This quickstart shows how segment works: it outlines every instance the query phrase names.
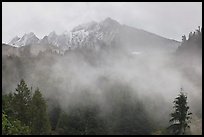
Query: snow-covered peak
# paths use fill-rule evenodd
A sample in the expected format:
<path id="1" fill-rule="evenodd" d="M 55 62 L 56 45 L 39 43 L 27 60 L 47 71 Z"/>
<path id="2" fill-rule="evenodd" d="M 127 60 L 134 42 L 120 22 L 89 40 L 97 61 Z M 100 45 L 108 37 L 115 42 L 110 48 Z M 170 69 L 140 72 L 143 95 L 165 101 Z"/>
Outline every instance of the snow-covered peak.
<path id="1" fill-rule="evenodd" d="M 117 27 L 119 24 L 118 22 L 110 18 L 106 18 L 106 19 L 98 23 L 94 21 L 89 22 L 84 24 L 79 25 L 70 31 L 64 31 L 62 34 L 58 35 L 57 35 L 55 31 L 52 31 L 48 36 L 43 38 L 44 39 L 39 40 L 33 32 L 27 33 L 28 34 L 24 34 L 22 38 L 16 37 L 13 39 L 12 40 L 9 44 L 16 47 L 19 47 L 32 44 L 49 44 L 53 45 L 57 47 L 80 47 L 86 45 L 94 45 L 96 41 L 100 40 L 101 41 L 109 41 L 113 39 L 116 31 L 117 31 Z"/>
<path id="2" fill-rule="evenodd" d="M 20 37 L 16 36 L 7 44 L 11 45 L 15 45 L 15 44 L 19 39 L 20 41 Z"/>
<path id="3" fill-rule="evenodd" d="M 15 37 L 11 40 L 12 41 L 8 43 L 11 45 L 17 47 L 25 46 L 26 45 L 36 44 L 40 41 L 39 40 L 33 32 L 29 32 L 31 33 L 24 34 L 22 38 L 16 37 Z"/>
<path id="4" fill-rule="evenodd" d="M 39 40 L 36 35 L 32 32 L 25 34 L 24 35 L 21 39 L 29 40 L 32 39 L 38 39 Z"/>
<path id="5" fill-rule="evenodd" d="M 113 18 L 108 17 L 104 19 L 104 21 L 109 22 L 115 22 L 115 20 L 111 19 Z"/>
<path id="6" fill-rule="evenodd" d="M 15 36 L 12 40 L 12 41 L 19 40 L 21 38 L 17 36 Z"/>
<path id="7" fill-rule="evenodd" d="M 24 35 L 22 38 L 16 37 L 10 43 L 11 45 L 16 46 L 18 47 L 23 46 L 30 44 L 50 44 L 60 48 L 72 47 L 76 48 L 77 47 L 81 47 L 85 45 L 95 45 L 98 40 L 101 41 L 109 41 L 113 39 L 117 30 L 118 29 L 114 26 L 118 26 L 119 24 L 118 22 L 110 18 L 106 18 L 106 19 L 98 23 L 94 21 L 89 22 L 84 24 L 79 25 L 70 31 L 64 31 L 62 34 L 58 35 L 57 35 L 55 31 L 53 31 L 47 36 L 40 40 L 36 37 L 34 33 L 32 32 L 29 33 Z"/>
<path id="8" fill-rule="evenodd" d="M 112 25 L 110 26 L 115 25 L 120 25 L 117 21 L 109 17 L 107 17 L 107 18 L 99 23 L 102 25 Z"/>
<path id="9" fill-rule="evenodd" d="M 27 34 L 26 35 L 30 37 L 34 36 L 36 35 L 32 32 L 31 32 Z"/>
<path id="10" fill-rule="evenodd" d="M 72 28 L 72 32 L 83 30 L 87 31 L 93 29 L 98 23 L 94 21 L 89 22 L 84 24 L 79 25 L 73 29 Z"/>
<path id="11" fill-rule="evenodd" d="M 148 32 L 146 32 L 136 29 L 127 26 L 121 25 L 115 20 L 109 17 L 99 22 L 92 21 L 84 24 L 79 25 L 70 31 L 65 31 L 62 33 L 58 35 L 55 31 L 52 31 L 49 35 L 44 37 L 40 40 L 37 38 L 33 32 L 26 34 L 21 38 L 17 37 L 13 38 L 9 44 L 10 45 L 17 47 L 19 47 L 27 45 L 42 45 L 53 46 L 60 50 L 67 50 L 71 49 L 89 47 L 97 49 L 105 45 L 110 46 L 114 44 L 122 46 L 124 44 L 132 48 L 132 46 L 136 47 L 141 51 L 142 47 L 149 46 L 148 42 L 150 41 L 151 45 L 161 45 L 161 43 L 166 43 L 164 42 L 170 43 L 165 39 L 160 37 L 155 39 L 155 35 Z M 138 52 L 133 52 L 132 54 L 136 55 L 141 54 Z M 136 46 L 138 45 L 142 45 L 142 44 L 146 46 Z M 178 43 L 173 42 L 173 43 L 178 44 Z M 135 44 L 135 43 L 139 43 L 140 44 Z"/>
<path id="12" fill-rule="evenodd" d="M 31 32 L 27 34 L 24 34 L 24 35 L 19 42 L 23 44 L 20 46 L 23 46 L 31 44 L 36 44 L 39 40 L 36 35 L 32 32 Z"/>

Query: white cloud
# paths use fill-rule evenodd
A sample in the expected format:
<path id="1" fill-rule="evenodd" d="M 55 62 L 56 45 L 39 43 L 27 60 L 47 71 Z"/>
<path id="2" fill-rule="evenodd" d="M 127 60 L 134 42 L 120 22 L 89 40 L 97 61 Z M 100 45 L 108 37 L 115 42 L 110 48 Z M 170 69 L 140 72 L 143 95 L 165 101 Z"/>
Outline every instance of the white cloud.
<path id="1" fill-rule="evenodd" d="M 62 3 L 64 2 L 56 3 L 52 2 L 48 3 L 36 2 L 8 2 L 10 3 L 2 2 L 2 20 L 3 38 L 3 42 L 7 42 L 16 35 L 22 36 L 24 33 L 33 32 L 40 38 L 54 30 L 58 33 L 61 33 L 66 30 L 69 30 L 78 25 L 84 23 L 94 20 L 96 21 L 100 21 L 107 17 L 110 17 L 117 20 L 122 24 L 130 25 L 131 26 L 149 31 L 163 36 L 169 38 L 180 40 L 183 34 L 187 34 L 191 31 L 197 28 L 197 26 L 202 24 L 202 2 L 188 3 L 162 3 L 154 2 L 156 3 L 147 2 L 143 3 L 141 2 L 129 3 L 122 2 L 116 3 L 86 2 L 76 3 L 72 2 Z"/>

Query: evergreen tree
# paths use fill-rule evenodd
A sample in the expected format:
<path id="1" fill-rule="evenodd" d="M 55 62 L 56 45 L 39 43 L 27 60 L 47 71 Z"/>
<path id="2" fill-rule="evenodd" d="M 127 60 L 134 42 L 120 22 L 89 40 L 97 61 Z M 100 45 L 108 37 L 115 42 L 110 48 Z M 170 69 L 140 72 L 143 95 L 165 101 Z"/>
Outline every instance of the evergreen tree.
<path id="1" fill-rule="evenodd" d="M 191 117 L 189 116 L 193 113 L 189 112 L 189 106 L 187 104 L 187 96 L 182 92 L 182 88 L 181 91 L 178 97 L 176 97 L 173 103 L 174 103 L 174 107 L 172 107 L 176 110 L 172 113 L 171 114 L 171 118 L 169 122 L 173 123 L 167 128 L 171 131 L 169 132 L 176 135 L 184 134 L 186 133 L 186 129 L 191 127 L 189 125 Z"/>
<path id="2" fill-rule="evenodd" d="M 16 89 L 16 91 L 13 96 L 12 103 L 12 108 L 14 112 L 14 117 L 19 120 L 26 125 L 29 126 L 31 125 L 31 117 L 30 113 L 31 99 L 31 92 L 27 85 L 26 84 L 24 80 L 21 80 L 20 85 L 19 83 Z"/>
<path id="3" fill-rule="evenodd" d="M 47 112 L 47 107 L 46 102 L 42 96 L 42 95 L 39 89 L 37 89 L 34 94 L 32 100 L 32 107 L 31 105 L 32 111 L 31 109 L 32 113 L 32 124 L 31 128 L 32 130 L 32 134 L 41 135 L 46 134 L 50 134 L 51 126 L 50 128 L 50 123 Z"/>
<path id="4" fill-rule="evenodd" d="M 11 93 L 7 94 L 6 94 L 2 96 L 2 109 L 7 115 L 11 116 L 15 113 L 14 112 L 12 108 L 12 103 L 11 105 L 13 98 L 13 94 Z"/>
<path id="5" fill-rule="evenodd" d="M 8 118 L 8 117 L 5 113 L 4 111 L 2 114 L 2 134 L 5 135 L 26 135 L 30 134 L 30 129 L 29 127 L 22 124 L 22 122 L 16 119 Z"/>

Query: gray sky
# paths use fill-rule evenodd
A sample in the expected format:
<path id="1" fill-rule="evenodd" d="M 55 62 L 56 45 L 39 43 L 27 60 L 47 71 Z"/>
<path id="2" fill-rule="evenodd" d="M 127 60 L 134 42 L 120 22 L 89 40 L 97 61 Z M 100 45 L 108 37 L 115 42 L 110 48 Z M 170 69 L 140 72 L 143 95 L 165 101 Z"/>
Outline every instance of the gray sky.
<path id="1" fill-rule="evenodd" d="M 69 2 L 65 3 L 59 2 L 61 3 L 31 2 L 2 2 L 2 42 L 8 42 L 15 36 L 21 36 L 26 33 L 33 32 L 40 38 L 44 36 L 49 34 L 51 31 L 55 30 L 58 35 L 66 30 L 69 31 L 74 27 L 80 24 L 92 21 L 100 21 L 106 18 L 106 17 L 110 17 L 118 21 L 119 23 L 128 25 L 137 28 L 146 30 L 160 35 L 168 38 L 175 39 L 180 41 L 183 34 L 187 34 L 191 31 L 202 25 L 202 2 L 181 2 L 183 3 L 175 2 L 170 3 L 166 2 L 162 3 L 156 2 L 153 3 L 149 2 L 136 2 L 132 3 L 128 2 L 127 3 L 121 2 L 108 3 L 102 2 L 103 3 L 95 2 L 81 2 L 73 3 Z"/>

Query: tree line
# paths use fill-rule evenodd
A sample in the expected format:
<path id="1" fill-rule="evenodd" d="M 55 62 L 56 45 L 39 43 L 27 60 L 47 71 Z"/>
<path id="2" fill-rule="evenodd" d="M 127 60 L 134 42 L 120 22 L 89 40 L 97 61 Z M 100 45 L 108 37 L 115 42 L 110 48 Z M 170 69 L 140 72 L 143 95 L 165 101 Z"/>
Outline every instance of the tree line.
<path id="1" fill-rule="evenodd" d="M 28 88 L 28 87 L 24 80 L 20 80 L 22 81 L 18 84 L 15 92 L 3 95 L 2 106 L 2 134 L 5 135 L 60 135 L 104 135 L 108 134 L 117 135 L 144 135 L 151 134 L 156 131 L 155 124 L 144 110 L 144 107 L 141 103 L 131 100 L 131 96 L 128 91 L 116 93 L 112 92 L 108 93 L 107 97 L 111 98 L 112 102 L 108 102 L 111 109 L 104 115 L 101 115 L 101 111 L 99 106 L 96 103 L 92 102 L 88 104 L 80 103 L 68 106 L 70 107 L 66 110 L 62 110 L 60 106 L 54 103 L 52 109 L 48 113 L 47 104 L 42 94 L 38 87 L 33 93 L 32 88 Z M 172 124 L 167 128 L 162 130 L 164 131 L 159 134 L 186 134 L 186 129 L 190 128 L 190 115 L 193 114 L 189 112 L 189 107 L 187 104 L 187 97 L 182 91 L 177 98 L 176 96 L 174 103 L 174 107 L 175 111 L 169 115 L 171 115 L 170 123 Z M 89 100 L 91 100 L 91 96 L 85 93 L 83 96 Z"/>

